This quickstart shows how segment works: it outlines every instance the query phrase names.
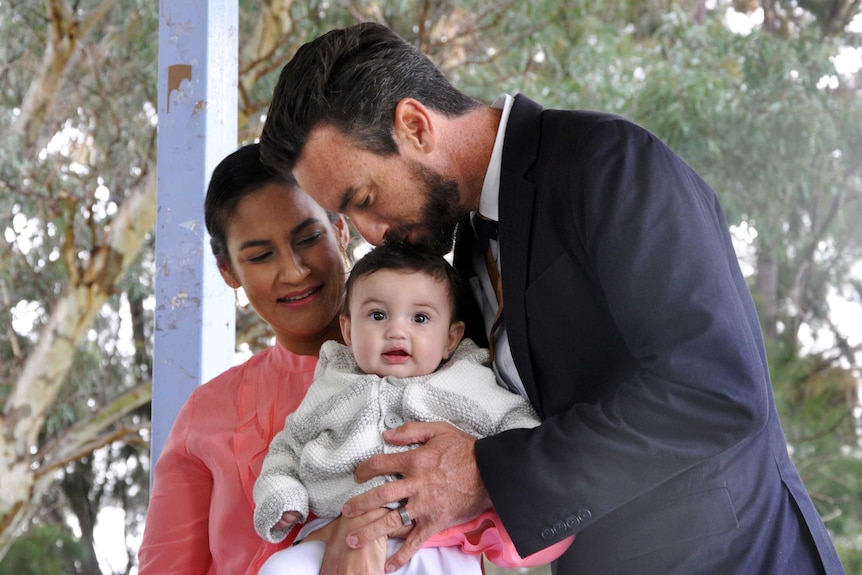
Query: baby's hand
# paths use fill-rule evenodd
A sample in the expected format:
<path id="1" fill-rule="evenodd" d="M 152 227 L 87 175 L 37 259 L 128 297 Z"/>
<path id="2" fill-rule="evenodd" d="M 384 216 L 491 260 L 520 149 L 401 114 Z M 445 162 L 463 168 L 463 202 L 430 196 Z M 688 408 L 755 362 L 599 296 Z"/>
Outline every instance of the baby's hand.
<path id="1" fill-rule="evenodd" d="M 285 511 L 280 520 L 274 525 L 273 529 L 277 531 L 288 531 L 301 519 L 301 515 L 295 511 Z"/>

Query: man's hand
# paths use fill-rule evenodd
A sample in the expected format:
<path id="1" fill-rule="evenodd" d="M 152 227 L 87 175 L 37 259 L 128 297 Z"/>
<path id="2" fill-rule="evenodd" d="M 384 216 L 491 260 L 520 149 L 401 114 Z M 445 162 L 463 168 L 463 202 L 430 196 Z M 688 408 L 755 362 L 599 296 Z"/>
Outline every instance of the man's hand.
<path id="1" fill-rule="evenodd" d="M 416 526 L 408 535 L 403 546 L 386 563 L 386 573 L 391 572 L 403 566 L 430 537 L 443 529 L 471 519 L 490 507 L 491 503 L 476 466 L 474 448 L 475 438 L 447 423 L 408 423 L 396 429 L 385 432 L 384 437 L 390 443 L 400 445 L 425 444 L 417 448 L 406 452 L 373 456 L 358 466 L 355 475 L 357 482 L 364 482 L 375 476 L 386 474 L 399 474 L 402 479 L 384 484 L 347 501 L 343 507 L 344 516 L 355 517 L 391 502 L 406 500 L 406 510 Z M 350 533 L 346 544 L 353 548 L 359 548 L 381 537 L 396 533 L 404 527 L 398 510 L 390 510 L 380 518 Z"/>

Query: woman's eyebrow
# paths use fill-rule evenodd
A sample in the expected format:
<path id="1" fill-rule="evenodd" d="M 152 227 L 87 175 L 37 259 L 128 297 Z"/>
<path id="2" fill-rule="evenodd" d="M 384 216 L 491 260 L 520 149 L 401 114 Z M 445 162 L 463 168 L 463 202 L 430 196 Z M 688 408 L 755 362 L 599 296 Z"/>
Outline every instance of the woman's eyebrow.
<path id="1" fill-rule="evenodd" d="M 320 222 L 320 219 L 313 217 L 309 217 L 290 230 L 291 234 L 301 233 L 305 229 Z M 255 248 L 268 245 L 272 243 L 270 240 L 264 239 L 251 239 L 253 240 L 248 240 L 240 244 L 239 249 L 240 250 L 251 248 Z"/>
<path id="2" fill-rule="evenodd" d="M 312 225 L 319 223 L 321 221 L 315 217 L 309 217 L 291 229 L 291 234 L 295 234 L 301 232 L 306 228 Z"/>

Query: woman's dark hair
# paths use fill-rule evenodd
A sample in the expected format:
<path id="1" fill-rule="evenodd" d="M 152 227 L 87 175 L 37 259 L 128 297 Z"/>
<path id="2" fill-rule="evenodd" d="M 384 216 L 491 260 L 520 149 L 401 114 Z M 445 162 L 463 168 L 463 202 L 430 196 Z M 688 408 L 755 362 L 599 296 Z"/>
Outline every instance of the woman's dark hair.
<path id="1" fill-rule="evenodd" d="M 260 158 L 260 149 L 258 144 L 250 144 L 240 148 L 223 159 L 214 170 L 208 186 L 204 206 L 206 228 L 211 237 L 210 243 L 213 254 L 220 266 L 229 266 L 230 259 L 227 247 L 226 226 L 233 216 L 240 200 L 270 184 L 275 184 L 290 187 L 297 187 L 295 180 L 288 173 L 278 173 L 263 165 Z M 340 216 L 332 212 L 327 212 L 331 222 L 335 222 Z"/>
<path id="2" fill-rule="evenodd" d="M 460 276 L 444 257 L 423 247 L 404 243 L 387 243 L 375 248 L 355 263 L 346 283 L 344 311 L 345 316 L 350 316 L 349 304 L 352 288 L 358 280 L 381 270 L 424 274 L 437 281 L 443 282 L 448 287 L 448 298 L 453 322 L 460 320 L 459 302 L 461 301 L 462 281 Z"/>
<path id="3" fill-rule="evenodd" d="M 433 110 L 451 117 L 461 115 L 482 105 L 452 86 L 439 70 L 423 53 L 385 26 L 367 22 L 341 29 L 333 30 L 302 46 L 282 70 L 273 95 L 261 137 L 261 151 L 263 162 L 281 172 L 290 173 L 300 156 L 311 131 L 321 125 L 329 125 L 337 128 L 362 148 L 381 155 L 392 155 L 398 151 L 393 135 L 395 107 L 403 98 L 413 98 Z"/>
<path id="4" fill-rule="evenodd" d="M 258 144 L 251 144 L 242 147 L 224 158 L 214 170 L 208 186 L 204 206 L 206 228 L 211 237 L 210 243 L 212 251 L 219 265 L 229 265 L 229 257 L 225 232 L 228 223 L 233 216 L 240 200 L 270 184 L 276 184 L 288 186 L 296 186 L 295 182 L 289 175 L 277 173 L 262 164 Z"/>

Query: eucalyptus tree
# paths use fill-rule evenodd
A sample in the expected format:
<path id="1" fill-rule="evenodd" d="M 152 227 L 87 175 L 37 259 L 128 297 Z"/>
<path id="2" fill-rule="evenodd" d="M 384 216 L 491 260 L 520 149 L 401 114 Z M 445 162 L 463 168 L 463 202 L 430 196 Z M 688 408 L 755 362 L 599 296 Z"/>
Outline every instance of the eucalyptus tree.
<path id="1" fill-rule="evenodd" d="M 0 268 L 0 294 L 4 311 L 0 318 L 0 468 L 0 559 L 15 539 L 46 524 L 67 531 L 70 517 L 79 526 L 88 557 L 79 568 L 93 571 L 93 529 L 99 504 L 124 505 L 137 500 L 139 512 L 127 527 L 139 530 L 146 493 L 152 330 L 152 231 L 156 207 L 155 156 L 158 5 L 151 2 L 106 0 L 47 0 L 43 3 L 3 0 L 0 4 L 2 102 L 0 122 L 4 136 L 0 145 L 0 216 L 5 242 Z M 279 66 L 295 33 L 290 2 L 272 0 L 245 11 L 240 84 L 243 95 L 254 95 L 257 80 Z M 262 103 L 246 98 L 241 106 L 244 121 L 258 114 Z"/>

